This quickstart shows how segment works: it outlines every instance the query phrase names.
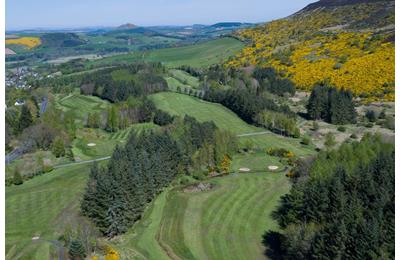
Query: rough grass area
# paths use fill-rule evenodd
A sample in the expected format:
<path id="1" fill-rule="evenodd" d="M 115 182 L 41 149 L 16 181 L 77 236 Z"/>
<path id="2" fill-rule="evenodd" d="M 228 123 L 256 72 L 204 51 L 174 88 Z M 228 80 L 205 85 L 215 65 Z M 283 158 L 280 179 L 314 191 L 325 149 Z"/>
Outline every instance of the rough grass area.
<path id="1" fill-rule="evenodd" d="M 224 61 L 229 57 L 233 55 L 242 49 L 245 45 L 241 41 L 231 38 L 222 38 L 197 44 L 181 47 L 169 48 L 140 52 L 135 52 L 131 54 L 122 55 L 118 55 L 94 61 L 91 61 L 87 64 L 98 65 L 105 65 L 115 63 L 125 63 L 144 60 L 144 61 L 161 62 L 168 67 L 178 67 L 184 65 L 189 65 L 195 67 L 204 67 Z"/>
<path id="2" fill-rule="evenodd" d="M 148 209 L 143 219 L 138 222 L 129 232 L 114 241 L 115 247 L 119 249 L 124 259 L 264 259 L 263 253 L 265 249 L 262 244 L 262 236 L 266 230 L 279 228 L 270 215 L 275 208 L 281 195 L 285 194 L 289 189 L 290 185 L 283 173 L 263 173 L 234 174 L 221 178 L 214 178 L 210 181 L 216 186 L 210 191 L 195 193 L 184 193 L 178 188 L 163 192 Z"/>
<path id="3" fill-rule="evenodd" d="M 49 259 L 49 243 L 45 242 L 33 242 L 31 237 L 38 236 L 42 239 L 49 240 L 57 239 L 59 234 L 57 234 L 58 226 L 61 222 L 73 221 L 74 216 L 78 210 L 80 198 L 86 183 L 89 172 L 90 165 L 80 165 L 63 169 L 59 169 L 27 181 L 22 185 L 18 186 L 6 187 L 5 195 L 6 239 L 6 251 L 7 259 Z M 67 220 L 70 216 L 72 219 Z"/>

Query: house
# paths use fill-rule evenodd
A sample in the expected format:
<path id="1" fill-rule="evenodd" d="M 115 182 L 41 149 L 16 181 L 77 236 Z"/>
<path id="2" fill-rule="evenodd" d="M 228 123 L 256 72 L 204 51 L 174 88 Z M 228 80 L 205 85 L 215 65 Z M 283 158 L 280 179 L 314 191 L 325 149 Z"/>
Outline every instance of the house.
<path id="1" fill-rule="evenodd" d="M 18 99 L 17 101 L 16 99 L 15 106 L 21 106 L 25 104 L 26 103 L 22 100 Z"/>

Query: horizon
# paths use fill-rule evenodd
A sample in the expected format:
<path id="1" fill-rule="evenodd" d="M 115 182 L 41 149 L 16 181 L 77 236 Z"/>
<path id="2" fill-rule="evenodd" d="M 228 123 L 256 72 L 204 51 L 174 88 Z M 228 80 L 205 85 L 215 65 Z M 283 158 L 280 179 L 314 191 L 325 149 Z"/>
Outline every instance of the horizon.
<path id="1" fill-rule="evenodd" d="M 6 0 L 6 31 L 39 30 L 58 30 L 103 27 L 115 27 L 122 24 L 131 23 L 141 27 L 164 26 L 187 26 L 197 24 L 209 25 L 222 22 L 261 23 L 288 16 L 316 0 L 302 0 L 294 2 L 286 0 L 270 2 L 259 0 L 237 1 L 232 3 L 227 0 L 221 0 L 217 2 L 210 0 L 205 0 L 201 2 L 190 0 L 184 3 L 180 0 L 154 0 L 144 3 L 138 1 L 116 0 L 111 3 L 106 0 L 87 0 L 83 2 L 76 0 L 62 1 L 40 0 L 36 1 L 22 0 L 16 1 Z M 32 13 L 38 13 L 40 16 L 32 16 Z M 166 12 L 172 15 L 165 16 Z"/>

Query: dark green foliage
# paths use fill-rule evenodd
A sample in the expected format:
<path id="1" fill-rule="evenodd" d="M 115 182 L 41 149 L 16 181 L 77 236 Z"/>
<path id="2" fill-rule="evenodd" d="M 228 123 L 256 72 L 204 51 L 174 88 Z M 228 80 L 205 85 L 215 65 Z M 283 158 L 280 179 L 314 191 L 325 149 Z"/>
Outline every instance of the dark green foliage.
<path id="1" fill-rule="evenodd" d="M 31 125 L 32 125 L 33 121 L 31 113 L 28 107 L 29 106 L 23 105 L 21 109 L 20 115 L 18 121 L 18 131 L 20 134 L 23 130 Z"/>
<path id="2" fill-rule="evenodd" d="M 254 118 L 256 115 L 264 110 L 269 110 L 284 113 L 290 116 L 294 116 L 294 113 L 286 106 L 280 106 L 276 104 L 273 100 L 268 99 L 261 95 L 257 95 L 245 89 L 231 89 L 226 91 L 222 90 L 210 89 L 205 92 L 204 99 L 212 102 L 219 103 L 225 106 L 233 111 L 241 118 L 245 121 L 249 123 L 254 123 Z"/>
<path id="3" fill-rule="evenodd" d="M 282 197 L 280 206 L 274 215 L 283 229 L 280 248 L 282 259 L 394 259 L 394 196 L 395 192 L 394 163 L 394 145 L 382 142 L 380 137 L 367 135 L 361 142 L 354 142 L 342 145 L 339 150 L 320 153 L 314 161 L 303 164 L 298 163 L 293 185 L 290 193 Z"/>
<path id="4" fill-rule="evenodd" d="M 81 241 L 76 239 L 73 239 L 69 244 L 68 253 L 72 260 L 81 260 L 85 259 L 86 255 L 86 251 Z"/>
<path id="5" fill-rule="evenodd" d="M 15 185 L 19 185 L 23 184 L 23 180 L 21 175 L 18 169 L 16 168 L 15 168 L 13 176 L 13 184 Z"/>
<path id="6" fill-rule="evenodd" d="M 294 83 L 288 79 L 283 79 L 279 77 L 279 76 L 273 68 L 256 68 L 254 72 L 253 73 L 254 78 L 257 79 L 260 85 L 260 89 L 261 91 L 265 91 L 265 90 L 278 95 L 282 96 L 286 93 L 293 95 L 295 94 L 296 90 Z"/>
<path id="7" fill-rule="evenodd" d="M 376 111 L 371 110 L 367 110 L 365 114 L 365 116 L 368 120 L 370 122 L 376 122 L 377 118 L 377 116 L 375 112 Z"/>
<path id="8" fill-rule="evenodd" d="M 174 117 L 165 112 L 161 110 L 157 109 L 155 112 L 153 121 L 154 121 L 155 124 L 162 126 L 164 126 L 172 123 L 174 119 Z"/>
<path id="9" fill-rule="evenodd" d="M 349 91 L 341 89 L 342 90 L 337 90 L 336 88 L 325 85 L 316 85 L 313 89 L 307 105 L 307 112 L 309 117 L 314 120 L 322 119 L 327 122 L 334 124 L 340 124 L 355 123 L 357 115 L 354 107 L 355 107 L 354 103 L 352 99 L 352 93 Z"/>
<path id="10" fill-rule="evenodd" d="M 340 126 L 336 129 L 340 132 L 346 132 L 346 128 L 344 126 Z"/>
<path id="11" fill-rule="evenodd" d="M 51 148 L 52 153 L 58 158 L 64 156 L 66 152 L 65 151 L 65 146 L 64 142 L 60 137 L 56 137 L 53 142 Z"/>
<path id="12" fill-rule="evenodd" d="M 301 143 L 305 145 L 309 145 L 311 141 L 311 140 L 308 136 L 304 136 L 301 141 Z"/>

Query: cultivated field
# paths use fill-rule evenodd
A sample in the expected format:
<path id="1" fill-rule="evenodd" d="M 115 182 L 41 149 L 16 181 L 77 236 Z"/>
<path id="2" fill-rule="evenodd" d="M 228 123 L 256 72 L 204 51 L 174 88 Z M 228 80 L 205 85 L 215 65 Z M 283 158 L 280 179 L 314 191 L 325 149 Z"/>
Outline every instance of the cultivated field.
<path id="1" fill-rule="evenodd" d="M 6 39 L 5 44 L 8 45 L 14 45 L 12 44 L 19 45 L 23 45 L 31 49 L 41 44 L 41 42 L 40 38 L 36 37 L 20 37 L 22 38 L 10 39 Z"/>

